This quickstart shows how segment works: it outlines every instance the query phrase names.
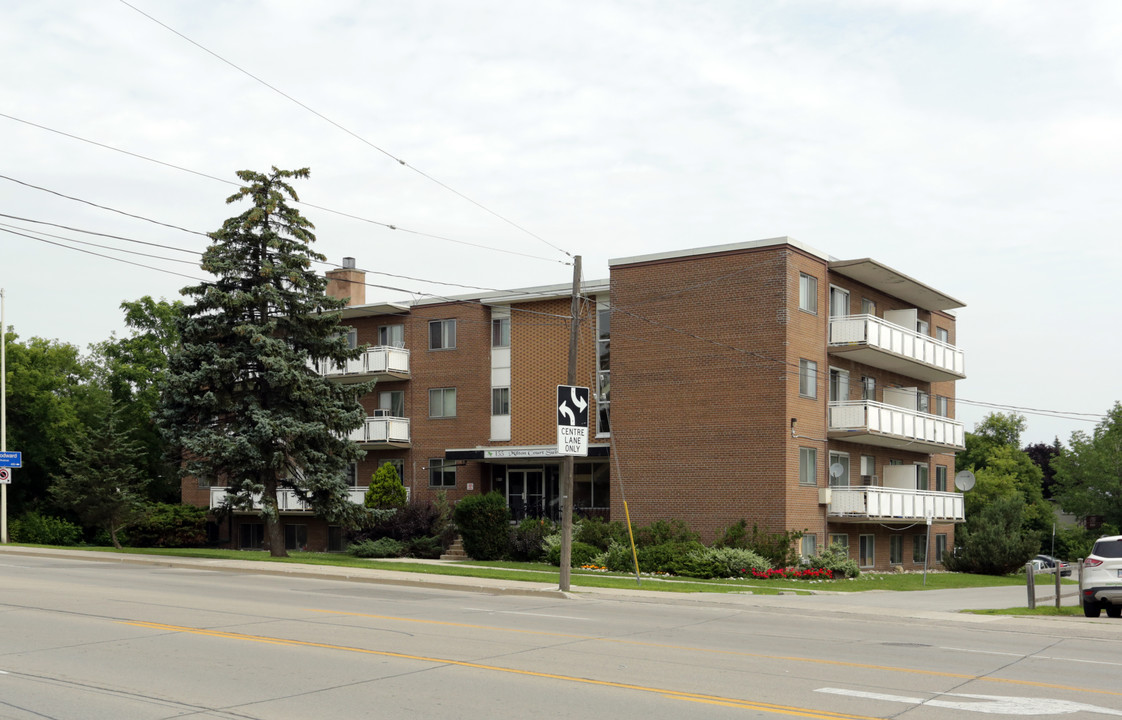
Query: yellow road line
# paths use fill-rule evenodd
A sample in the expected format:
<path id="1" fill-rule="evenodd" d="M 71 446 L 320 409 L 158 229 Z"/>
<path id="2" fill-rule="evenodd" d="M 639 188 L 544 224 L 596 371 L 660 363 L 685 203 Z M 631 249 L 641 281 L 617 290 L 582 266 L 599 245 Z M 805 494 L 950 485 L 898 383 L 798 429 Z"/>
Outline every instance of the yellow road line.
<path id="1" fill-rule="evenodd" d="M 959 679 L 1029 686 L 1115 696 L 1122 696 L 1122 692 L 1087 688 L 1049 683 L 947 672 L 804 657 L 763 654 L 732 650 L 711 649 L 597 636 L 504 628 L 503 627 L 351 612 L 304 608 L 309 612 L 368 618 L 418 624 L 426 624 L 501 632 L 506 632 L 614 643 L 618 644 L 715 654 L 721 654 L 760 659 L 816 664 Z"/>
<path id="2" fill-rule="evenodd" d="M 277 645 L 326 649 L 476 669 L 611 688 L 635 691 L 660 695 L 664 697 L 823 720 L 881 720 L 874 717 L 841 713 L 723 697 L 675 690 L 534 671 L 456 660 L 305 641 L 138 621 L 121 621 L 123 624 L 150 629 Z"/>

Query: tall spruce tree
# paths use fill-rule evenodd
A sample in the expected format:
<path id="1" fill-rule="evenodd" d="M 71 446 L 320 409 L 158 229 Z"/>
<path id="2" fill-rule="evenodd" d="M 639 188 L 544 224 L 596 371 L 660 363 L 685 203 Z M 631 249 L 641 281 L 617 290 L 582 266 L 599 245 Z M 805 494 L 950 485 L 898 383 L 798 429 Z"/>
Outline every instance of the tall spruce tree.
<path id="1" fill-rule="evenodd" d="M 157 415 L 160 427 L 181 456 L 183 474 L 222 479 L 228 488 L 227 502 L 232 508 L 249 509 L 258 497 L 266 542 L 272 556 L 287 556 L 278 508 L 278 491 L 289 490 L 328 521 L 349 524 L 366 510 L 350 501 L 345 469 L 363 454 L 347 435 L 362 425 L 365 415 L 357 399 L 374 388 L 373 383 L 343 386 L 331 382 L 310 368 L 309 359 L 340 363 L 359 357 L 362 349 L 350 349 L 339 325 L 344 301 L 326 296 L 326 278 L 311 270 L 312 262 L 326 259 L 310 249 L 313 225 L 288 203 L 299 199 L 287 179 L 309 177 L 309 169 L 286 171 L 275 168 L 268 174 L 239 170 L 238 177 L 246 183 L 227 203 L 250 200 L 254 205 L 210 234 L 213 241 L 204 253 L 201 267 L 218 279 L 182 289 L 193 300 L 186 303 L 179 323 L 180 345 L 170 358 Z"/>

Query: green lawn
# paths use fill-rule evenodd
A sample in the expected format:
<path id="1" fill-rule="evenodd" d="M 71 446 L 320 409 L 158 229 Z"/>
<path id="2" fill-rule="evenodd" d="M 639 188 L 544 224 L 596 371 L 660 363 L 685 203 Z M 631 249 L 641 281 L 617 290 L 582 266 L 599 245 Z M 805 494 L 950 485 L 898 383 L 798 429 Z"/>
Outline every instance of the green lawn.
<path id="1" fill-rule="evenodd" d="M 923 573 L 865 573 L 852 580 L 813 581 L 737 579 L 708 580 L 643 576 L 638 584 L 634 574 L 611 573 L 573 569 L 570 583 L 574 587 L 599 587 L 680 592 L 750 592 L 760 594 L 784 592 L 819 592 L 912 591 L 1025 584 L 1023 574 L 1000 577 L 942 572 L 928 572 L 925 585 Z M 122 553 L 249 561 L 272 562 L 368 568 L 435 575 L 464 576 L 555 584 L 559 582 L 559 568 L 540 563 L 464 561 L 435 564 L 397 560 L 359 559 L 346 554 L 291 552 L 289 558 L 272 558 L 265 552 L 213 549 L 126 548 Z M 109 547 L 84 547 L 80 548 L 61 548 L 113 553 L 119 552 Z"/>

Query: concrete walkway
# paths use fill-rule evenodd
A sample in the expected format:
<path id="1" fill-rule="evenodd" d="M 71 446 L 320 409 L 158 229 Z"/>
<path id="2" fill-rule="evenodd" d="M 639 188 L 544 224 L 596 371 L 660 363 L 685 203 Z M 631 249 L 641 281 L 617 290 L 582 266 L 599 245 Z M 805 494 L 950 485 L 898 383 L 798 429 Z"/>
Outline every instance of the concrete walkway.
<path id="1" fill-rule="evenodd" d="M 119 563 L 336 580 L 470 592 L 576 599 L 592 599 L 673 604 L 782 608 L 828 613 L 943 619 L 953 618 L 962 622 L 987 623 L 1010 618 L 1003 616 L 981 616 L 960 613 L 967 609 L 996 609 L 1026 606 L 1025 586 L 1011 586 L 903 592 L 881 591 L 843 592 L 814 589 L 814 595 L 783 594 L 777 595 L 752 594 L 749 589 L 742 593 L 664 592 L 640 588 L 622 589 L 575 586 L 567 593 L 559 590 L 556 581 L 526 582 L 376 569 L 292 563 L 273 563 L 249 560 L 212 559 L 0 545 L 0 555 L 22 555 L 94 562 Z M 1084 618 L 1064 618 L 1050 617 L 1033 619 L 1061 622 L 1089 622 Z M 435 565 L 465 565 L 464 562 L 425 561 Z M 1065 598 L 1064 605 L 1075 605 L 1075 598 Z M 1122 624 L 1114 620 L 1114 625 L 1122 633 Z"/>

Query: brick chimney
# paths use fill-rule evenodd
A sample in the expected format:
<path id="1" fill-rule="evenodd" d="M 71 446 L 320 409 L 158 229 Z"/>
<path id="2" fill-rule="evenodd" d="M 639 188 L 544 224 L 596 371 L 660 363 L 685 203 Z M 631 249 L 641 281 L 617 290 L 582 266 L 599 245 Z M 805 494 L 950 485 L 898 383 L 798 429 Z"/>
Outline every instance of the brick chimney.
<path id="1" fill-rule="evenodd" d="M 325 274 L 328 280 L 326 291 L 328 296 L 346 300 L 348 306 L 365 305 L 365 272 L 355 268 L 355 257 L 344 257 L 341 268 L 328 271 Z"/>

